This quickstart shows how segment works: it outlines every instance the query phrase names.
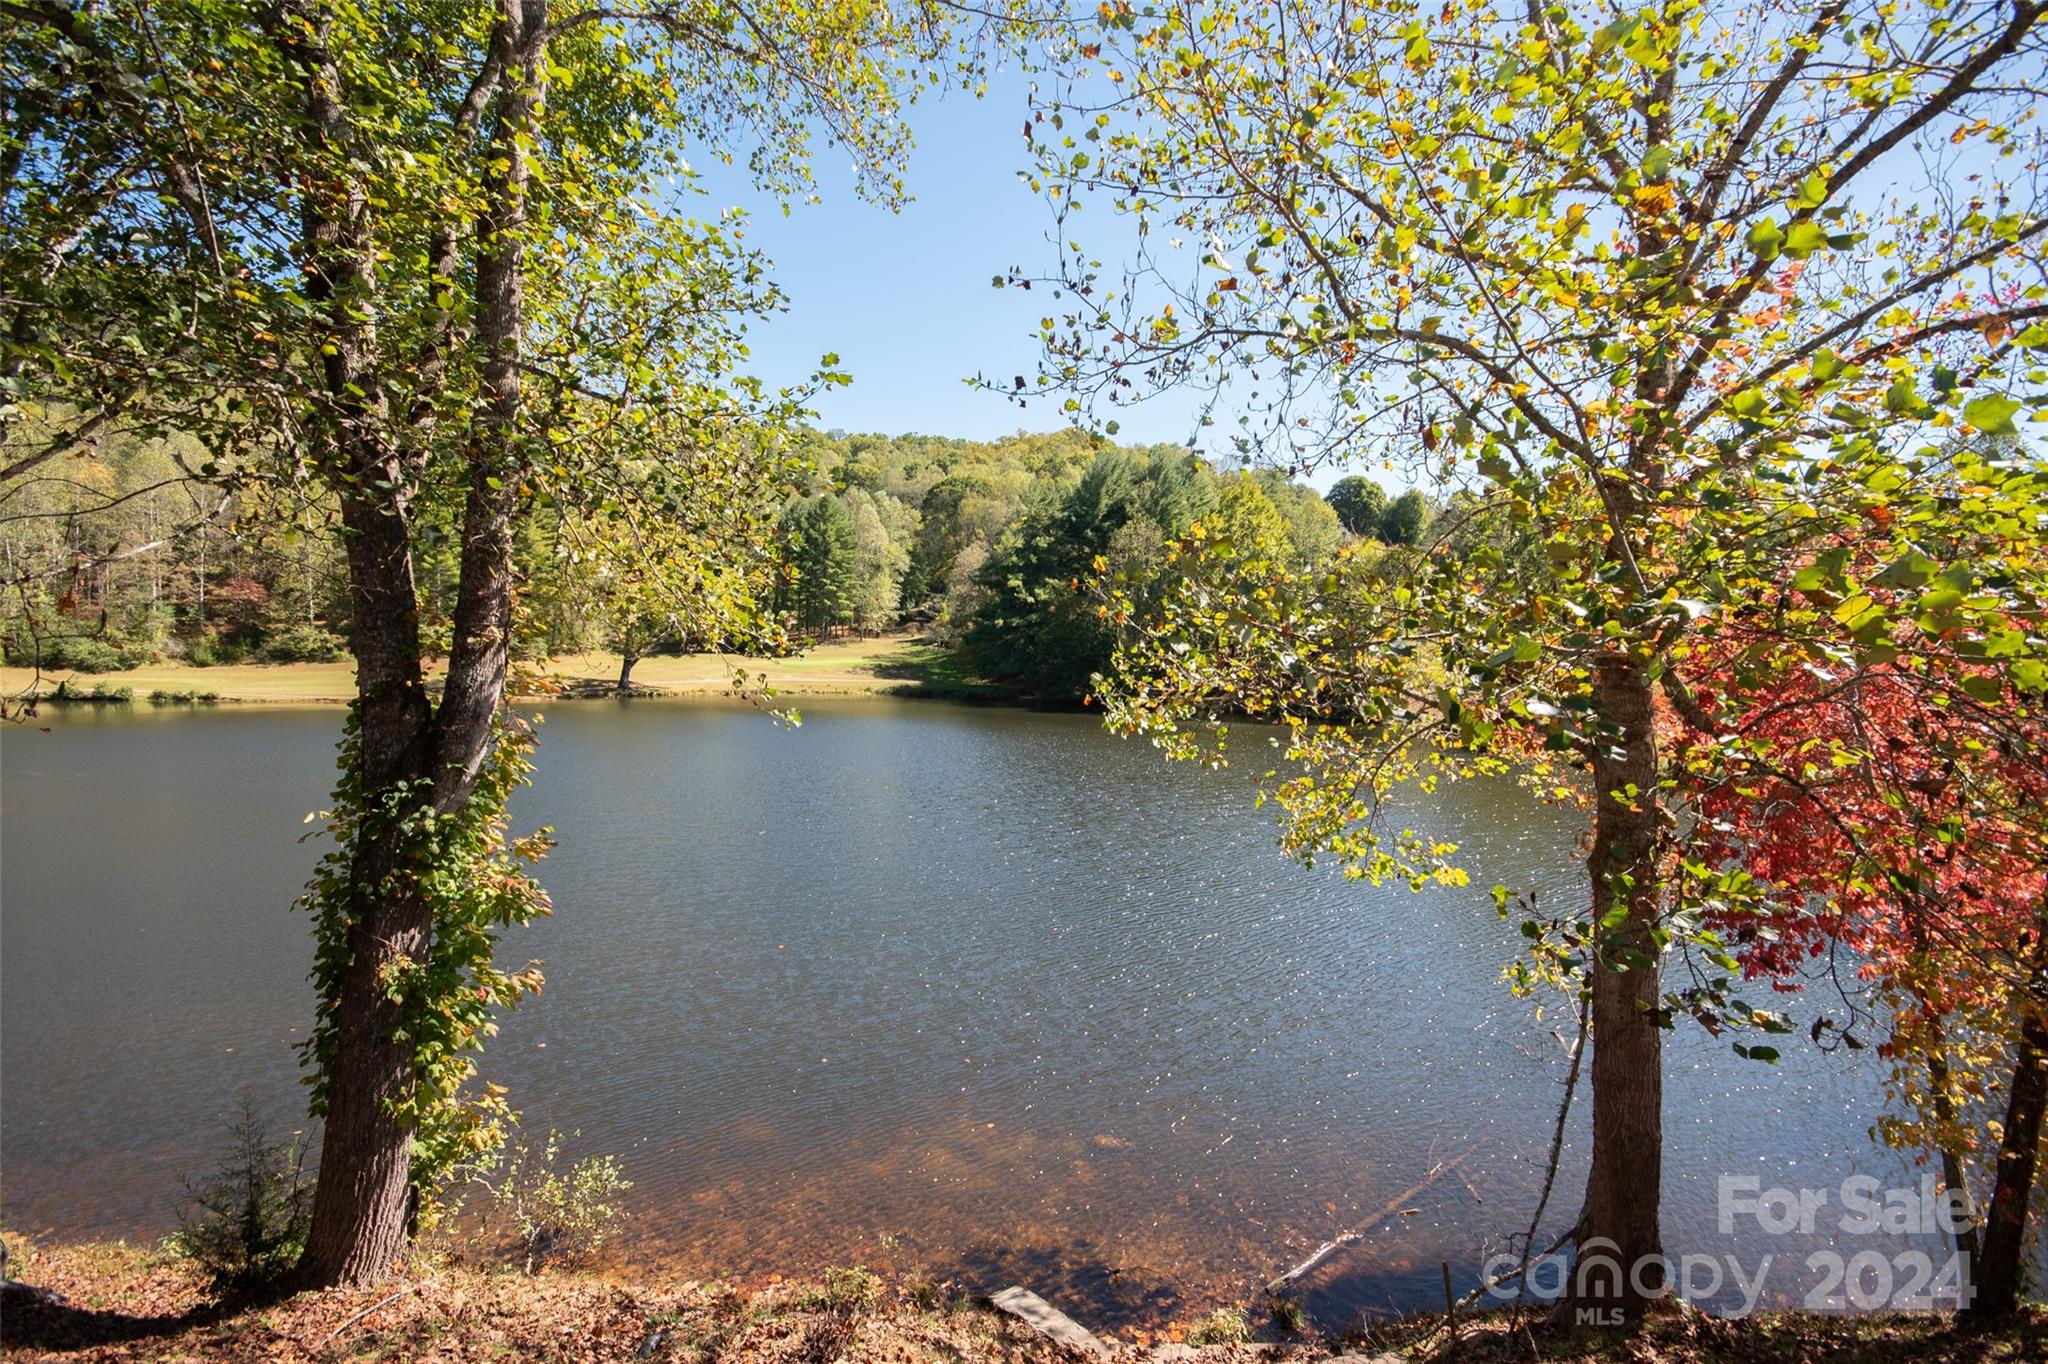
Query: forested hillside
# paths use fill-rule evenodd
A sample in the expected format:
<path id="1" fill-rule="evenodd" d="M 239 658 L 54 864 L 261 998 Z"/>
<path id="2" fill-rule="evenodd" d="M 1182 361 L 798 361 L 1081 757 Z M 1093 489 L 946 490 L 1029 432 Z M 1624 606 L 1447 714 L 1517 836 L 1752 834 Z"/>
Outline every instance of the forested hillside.
<path id="1" fill-rule="evenodd" d="M 981 442 L 933 436 L 811 433 L 792 451 L 769 563 L 780 627 L 745 639 L 687 639 L 673 581 L 640 582 L 629 558 L 606 554 L 585 513 L 556 509 L 534 519 L 518 544 L 527 656 L 609 650 L 632 660 L 653 652 L 715 648 L 774 653 L 838 633 L 920 627 L 980 675 L 1050 702 L 1078 701 L 1113 644 L 1097 587 L 1106 579 L 1158 583 L 1170 544 L 1197 523 L 1247 556 L 1304 568 L 1326 559 L 1351 535 L 1413 545 L 1431 512 L 1420 492 L 1395 498 L 1354 476 L 1324 496 L 1273 471 L 1224 473 L 1180 446 L 1116 446 L 1071 429 Z M 348 653 L 349 603 L 332 496 L 264 477 L 201 479 L 211 456 L 191 437 L 122 433 L 62 463 L 26 469 L 0 484 L 0 545 L 9 589 L 0 610 L 10 664 L 106 673 L 165 659 L 212 663 L 330 661 Z M 432 644 L 445 649 L 460 552 L 452 533 L 435 538 L 418 564 Z"/>

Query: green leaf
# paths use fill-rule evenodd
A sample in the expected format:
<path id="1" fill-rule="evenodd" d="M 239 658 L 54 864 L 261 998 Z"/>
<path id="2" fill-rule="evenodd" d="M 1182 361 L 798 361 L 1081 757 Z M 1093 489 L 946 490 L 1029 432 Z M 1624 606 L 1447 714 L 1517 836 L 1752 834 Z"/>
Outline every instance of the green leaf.
<path id="1" fill-rule="evenodd" d="M 1868 594 L 1858 593 L 1839 604 L 1832 612 L 1834 618 L 1852 631 L 1862 628 L 1876 618 L 1882 618 L 1884 611 Z"/>
<path id="2" fill-rule="evenodd" d="M 1823 227 L 1810 221 L 1803 221 L 1793 225 L 1786 235 L 1783 248 L 1784 254 L 1796 260 L 1803 260 L 1829 245 L 1829 235 Z"/>
<path id="3" fill-rule="evenodd" d="M 1876 585 L 1897 588 L 1923 586 L 1932 580 L 1940 569 L 1937 562 L 1916 550 L 1910 549 L 1889 564 L 1870 580 Z"/>
<path id="4" fill-rule="evenodd" d="M 1961 685 L 1964 692 L 1974 699 L 1987 704 L 1995 704 L 2003 697 L 2003 688 L 1997 676 L 1985 674 L 1972 674 L 1964 678 Z"/>
<path id="5" fill-rule="evenodd" d="M 1988 435 L 2006 435 L 2016 433 L 2013 417 L 2023 408 L 2020 402 L 2004 395 L 1988 395 L 1971 400 L 1965 407 L 1963 414 L 1965 421 L 1976 430 Z"/>
<path id="6" fill-rule="evenodd" d="M 1603 55 L 1631 35 L 1643 21 L 1637 17 L 1616 18 L 1594 34 L 1592 49 L 1595 55 Z"/>

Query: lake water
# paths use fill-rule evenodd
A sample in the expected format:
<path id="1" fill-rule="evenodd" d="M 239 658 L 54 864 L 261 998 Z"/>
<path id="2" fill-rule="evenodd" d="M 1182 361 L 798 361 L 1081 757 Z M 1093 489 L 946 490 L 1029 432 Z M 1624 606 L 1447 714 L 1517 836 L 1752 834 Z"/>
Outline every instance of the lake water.
<path id="1" fill-rule="evenodd" d="M 1497 983 L 1518 935 L 1496 919 L 1486 888 L 1497 881 L 1565 903 L 1584 895 L 1572 816 L 1497 783 L 1454 785 L 1406 821 L 1463 844 L 1469 889 L 1375 888 L 1283 861 L 1242 777 L 1175 766 L 1079 717 L 880 701 L 810 705 L 794 733 L 742 706 L 648 702 L 559 704 L 542 729 L 538 786 L 515 802 L 517 828 L 554 824 L 561 846 L 541 868 L 558 913 L 505 944 L 507 960 L 543 959 L 547 992 L 511 1015 L 483 1061 L 538 1131 L 573 1131 L 572 1152 L 618 1152 L 634 1185 L 624 1258 L 636 1268 L 757 1277 L 852 1262 L 959 1279 L 982 1292 L 1022 1281 L 1095 1326 L 1157 1321 L 1244 1296 L 1339 1232 L 1368 1232 L 1310 1279 L 1308 1305 L 1325 1323 L 1441 1301 L 1440 1262 L 1464 1285 L 1530 1214 L 1563 1073 L 1561 1041 Z M 289 1125 L 303 1115 L 292 1046 L 309 1022 L 309 930 L 291 905 L 317 854 L 302 818 L 325 803 L 340 713 L 292 710 L 150 712 L 70 714 L 0 735 L 0 1191 L 9 1230 L 153 1238 L 173 1227 L 179 1176 L 208 1170 L 226 1113 L 246 1090 Z M 1854 1172 L 1911 1185 L 1919 1172 L 1868 1140 L 1882 1085 L 1878 1062 L 1789 1045 L 1782 1066 L 1750 1064 L 1688 1027 L 1668 1047 L 1664 1236 L 1670 1250 L 1779 1256 L 1771 1293 L 1795 1299 L 1816 1281 L 1802 1263 L 1817 1241 L 1717 1231 L 1715 1193 L 1724 1173 L 1829 1189 Z M 1582 1190 L 1584 1102 L 1550 1219 L 1567 1222 Z"/>

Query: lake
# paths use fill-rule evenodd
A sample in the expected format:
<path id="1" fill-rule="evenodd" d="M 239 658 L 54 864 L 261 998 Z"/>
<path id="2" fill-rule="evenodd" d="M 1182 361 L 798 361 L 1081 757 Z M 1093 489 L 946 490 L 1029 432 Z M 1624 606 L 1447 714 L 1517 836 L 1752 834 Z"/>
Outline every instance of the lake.
<path id="1" fill-rule="evenodd" d="M 1080 717 L 888 700 L 808 704 L 794 732 L 739 704 L 640 702 L 557 704 L 543 726 L 537 787 L 515 801 L 515 831 L 552 823 L 561 845 L 540 869 L 558 912 L 505 944 L 504 960 L 543 959 L 547 991 L 511 1016 L 483 1060 L 538 1134 L 561 1128 L 573 1153 L 617 1152 L 634 1184 L 622 1258 L 636 1269 L 757 1277 L 844 1262 L 959 1279 L 981 1292 L 1022 1281 L 1097 1327 L 1161 1320 L 1245 1296 L 1330 1237 L 1365 1230 L 1305 1285 L 1319 1320 L 1441 1303 L 1440 1263 L 1464 1285 L 1530 1214 L 1564 1070 L 1561 1040 L 1497 982 L 1519 936 L 1491 908 L 1495 881 L 1569 904 L 1586 894 L 1574 850 L 1579 819 L 1498 782 L 1453 785 L 1403 821 L 1460 843 L 1473 885 L 1459 890 L 1374 887 L 1284 861 L 1244 776 L 1176 766 Z M 341 718 L 336 710 L 150 710 L 58 715 L 0 735 L 0 1193 L 10 1231 L 155 1238 L 173 1227 L 180 1176 L 206 1173 L 237 1095 L 250 1091 L 287 1129 L 304 1118 L 293 1047 L 310 1021 L 310 934 L 293 901 L 318 854 L 303 817 L 324 805 Z M 1667 1046 L 1666 1246 L 1800 1261 L 1817 1240 L 1717 1231 L 1719 1177 L 1832 1188 L 1853 1172 L 1911 1185 L 1919 1172 L 1867 1139 L 1881 1094 L 1881 1063 L 1788 1043 L 1783 1065 L 1749 1063 L 1687 1026 Z M 1578 1207 L 1588 1106 L 1582 1100 L 1549 1222 L 1561 1227 Z M 1795 1299 L 1811 1282 L 1802 1269 L 1771 1284 Z"/>

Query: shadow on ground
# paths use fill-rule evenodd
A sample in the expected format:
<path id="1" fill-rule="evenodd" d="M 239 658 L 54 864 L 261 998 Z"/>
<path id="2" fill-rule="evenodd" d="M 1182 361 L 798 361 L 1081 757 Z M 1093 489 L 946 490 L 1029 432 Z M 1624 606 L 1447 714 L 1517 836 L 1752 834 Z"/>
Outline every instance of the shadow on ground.
<path id="1" fill-rule="evenodd" d="M 209 1303 L 175 1314 L 144 1316 L 83 1307 L 58 1295 L 12 1282 L 0 1294 L 0 1345 L 10 1350 L 29 1349 L 64 1351 L 176 1337 L 192 1330 L 209 1327 L 247 1308 L 247 1303 Z"/>

